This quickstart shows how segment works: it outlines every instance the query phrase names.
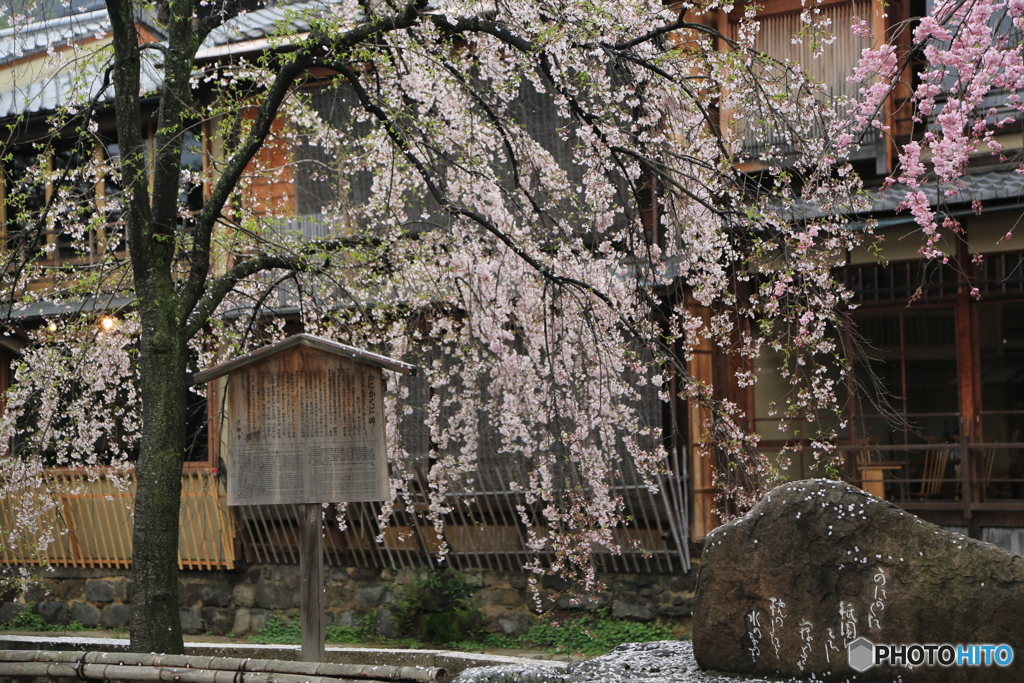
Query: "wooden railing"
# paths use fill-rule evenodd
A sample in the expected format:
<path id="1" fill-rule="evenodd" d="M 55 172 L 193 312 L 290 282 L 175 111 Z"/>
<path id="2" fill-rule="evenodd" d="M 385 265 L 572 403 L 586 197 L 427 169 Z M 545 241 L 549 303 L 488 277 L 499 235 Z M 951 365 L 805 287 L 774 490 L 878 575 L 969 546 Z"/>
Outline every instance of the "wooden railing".
<path id="1" fill-rule="evenodd" d="M 657 477 L 659 493 L 652 493 L 632 467 L 623 467 L 613 493 L 622 497 L 625 515 L 633 521 L 613 530 L 613 539 L 621 548 L 617 554 L 596 547 L 594 561 L 599 571 L 640 573 L 690 571 L 686 486 L 683 470 L 685 453 L 669 454 L 669 472 Z M 445 562 L 459 570 L 479 569 L 515 572 L 532 560 L 549 561 L 555 556 L 548 550 L 532 550 L 517 506 L 529 506 L 521 492 L 511 491 L 502 469 L 494 461 L 475 476 L 475 492 L 458 499 L 451 495 L 443 535 L 449 549 Z M 432 567 L 440 544 L 436 529 L 425 517 L 429 502 L 425 493 L 428 489 L 425 469 L 417 467 L 415 480 L 397 504 L 388 527 L 382 531 L 378 522 L 380 503 L 351 503 L 347 506 L 344 525 L 339 525 L 333 506 L 328 509 L 324 534 L 325 562 L 331 566 L 390 567 Z M 300 511 L 293 505 L 240 506 L 238 509 L 240 546 L 248 563 L 298 563 Z M 546 529 L 536 529 L 542 536 Z"/>
<path id="2" fill-rule="evenodd" d="M 927 510 L 932 509 L 963 510 L 968 519 L 975 510 L 1024 511 L 1024 443 L 965 443 L 955 442 L 904 446 L 861 446 L 843 447 L 847 457 L 849 480 L 870 493 L 910 510 Z"/>
<path id="3" fill-rule="evenodd" d="M 16 508 L 10 499 L 0 499 L 0 526 L 5 532 L 0 538 L 0 564 L 106 568 L 127 568 L 131 565 L 134 489 L 132 477 L 119 485 L 114 478 L 102 477 L 91 481 L 81 472 L 51 471 L 38 495 L 50 497 L 54 504 L 46 513 L 38 526 L 10 543 L 8 532 L 15 528 Z M 235 567 L 235 517 L 227 510 L 225 485 L 209 469 L 185 471 L 182 475 L 182 499 L 180 511 L 179 569 L 231 569 Z M 38 550 L 42 537 L 52 534 L 54 538 L 41 554 Z"/>

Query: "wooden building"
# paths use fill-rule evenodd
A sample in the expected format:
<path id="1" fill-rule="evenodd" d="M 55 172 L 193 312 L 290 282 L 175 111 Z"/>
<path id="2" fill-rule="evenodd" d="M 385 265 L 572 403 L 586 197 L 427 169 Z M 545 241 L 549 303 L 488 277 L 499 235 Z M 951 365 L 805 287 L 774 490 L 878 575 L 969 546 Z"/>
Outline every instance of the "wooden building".
<path id="1" fill-rule="evenodd" d="M 909 93 L 898 90 L 886 105 L 895 123 L 895 141 L 880 138 L 863 145 L 852 161 L 875 193 L 874 215 L 879 221 L 885 265 L 872 253 L 851 253 L 842 275 L 857 297 L 851 319 L 870 346 L 871 368 L 891 397 L 892 411 L 884 415 L 867 396 L 851 401 L 841 443 L 848 480 L 932 521 L 1021 550 L 1024 545 L 1024 250 L 1005 236 L 1018 222 L 1024 209 L 1024 177 L 980 154 L 964 192 L 944 199 L 966 227 L 966 240 L 950 244 L 964 269 L 920 262 L 912 221 L 896 209 L 907 188 L 880 189 L 882 179 L 892 170 L 896 144 L 921 134 L 902 113 Z M 701 447 L 702 410 L 679 401 L 667 406 L 652 398 L 648 419 L 662 426 L 670 455 L 669 470 L 656 496 L 642 487 L 635 472 L 623 472 L 620 489 L 635 524 L 617 531 L 625 552 L 598 556 L 602 570 L 638 572 L 689 570 L 689 549 L 717 524 L 712 456 Z M 237 514 L 226 508 L 217 457 L 219 442 L 215 410 L 209 444 L 185 464 L 180 566 L 190 568 L 230 568 L 242 561 L 297 563 L 297 511 L 290 506 L 247 506 Z M 812 59 L 809 45 L 792 43 L 802 5 L 792 0 L 767 0 L 761 9 L 759 47 L 776 58 L 799 62 L 839 94 L 850 94 L 847 79 L 862 50 L 885 34 L 905 48 L 910 36 L 900 23 L 925 11 L 920 0 L 821 1 L 821 11 L 839 28 L 856 16 L 868 18 L 875 36 L 867 40 L 841 30 L 827 60 Z M 429 437 L 410 423 L 401 424 L 409 442 L 417 448 L 419 491 L 412 491 L 378 544 L 377 503 L 349 504 L 347 526 L 329 525 L 325 542 L 331 563 L 376 566 L 428 566 L 439 542 L 416 508 L 426 504 Z M 473 505 L 456 507 L 445 536 L 452 566 L 516 570 L 531 558 L 504 465 L 484 452 Z M 111 491 L 101 478 L 63 500 L 70 534 L 59 539 L 45 558 L 33 558 L 12 548 L 0 548 L 0 562 L 30 562 L 77 566 L 126 566 L 130 559 L 130 491 Z M 789 445 L 797 453 L 787 474 L 795 479 L 815 475 L 807 433 L 783 432 L 768 407 L 784 390 L 769 351 L 759 361 L 755 387 L 739 387 L 731 378 L 730 358 L 708 345 L 696 349 L 690 372 L 741 406 L 769 452 Z M 276 170 L 251 186 L 252 207 L 286 215 L 281 227 L 315 238 L 323 233 L 318 214 L 331 197 L 328 185 L 302 169 L 317 161 L 317 149 L 292 149 L 272 142 L 252 164 Z M 0 30 L 0 122 L 23 117 L 33 126 L 61 100 L 61 78 L 41 72 L 45 52 L 17 52 L 12 45 L 24 37 Z M 267 37 L 285 29 L 300 33 L 310 29 L 298 16 L 273 6 L 249 12 L 211 38 L 198 56 L 202 63 L 253 56 L 271 48 Z M 55 31 L 73 41 L 103 41 L 105 9 L 36 25 L 40 45 Z M 184 163 L 200 170 L 218 159 L 217 122 L 209 121 L 186 145 Z M 313 105 L 326 119 L 345 123 L 344 91 L 314 94 Z M 551 112 L 540 100 L 529 105 L 533 129 L 557 147 Z M 0 338 L 0 390 L 10 385 L 10 364 L 20 350 L 15 336 Z M 4 183 L 11 184 L 32 155 L 14 145 L 3 164 Z M 735 35 L 739 8 L 703 18 L 727 36 Z M 429 388 L 421 378 L 402 378 L 414 409 L 429 400 Z M 61 234 L 46 234 L 53 265 L 76 265 L 74 255 L 61 250 Z M 283 287 L 276 292 L 275 311 L 286 318 L 296 311 L 294 297 Z M 1020 119 L 1001 139 L 1007 150 L 1023 148 Z M 39 308 L 22 313 L 22 325 L 30 326 L 58 311 Z M 116 154 L 116 139 L 102 129 L 97 154 Z M 369 192 L 368 179 L 353 178 L 350 188 L 355 200 Z M 188 204 L 201 207 L 204 187 L 186 190 Z M 0 212 L 0 223 L 8 240 L 18 228 Z M 54 471 L 53 480 L 80 478 L 80 473 Z M 151 86 L 159 82 L 159 72 L 147 66 Z M 971 212 L 976 198 L 984 201 L 984 213 Z M 909 308 L 906 303 L 920 286 L 921 298 Z M 97 193 L 117 192 L 117 187 L 100 185 Z M 160 31 L 144 26 L 155 41 Z M 34 82 L 38 94 L 24 97 Z M 973 254 L 985 257 L 972 267 Z"/>

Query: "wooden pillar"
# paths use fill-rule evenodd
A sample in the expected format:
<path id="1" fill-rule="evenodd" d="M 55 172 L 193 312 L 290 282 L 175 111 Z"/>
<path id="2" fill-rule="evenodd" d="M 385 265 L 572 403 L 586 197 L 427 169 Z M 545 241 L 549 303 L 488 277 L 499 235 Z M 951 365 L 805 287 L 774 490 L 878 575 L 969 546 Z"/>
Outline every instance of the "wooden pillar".
<path id="1" fill-rule="evenodd" d="M 970 293 L 973 269 L 966 232 L 957 241 L 957 258 L 961 271 L 959 278 L 955 318 L 957 366 L 960 414 L 961 418 L 959 427 L 960 455 L 959 479 L 965 519 L 969 520 L 973 517 L 972 509 L 974 489 L 974 476 L 978 473 L 974 461 L 977 454 L 969 446 L 980 442 L 981 422 L 980 408 L 981 396 L 978 346 L 975 339 L 976 321 L 976 308 L 972 303 Z"/>
<path id="2" fill-rule="evenodd" d="M 693 497 L 693 511 L 691 525 L 691 540 L 700 542 L 712 530 L 719 525 L 714 513 L 714 496 L 712 452 L 704 445 L 706 430 L 705 424 L 710 417 L 710 410 L 693 400 L 687 400 L 687 421 L 688 447 Z M 690 376 L 709 387 L 713 387 L 713 344 L 709 338 L 703 337 L 693 347 L 693 357 L 689 364 Z M 710 309 L 698 306 L 691 301 L 687 305 L 691 314 L 702 317 L 706 322 L 710 322 Z"/>
<path id="3" fill-rule="evenodd" d="M 873 40 L 873 48 L 878 49 L 889 41 L 888 29 L 889 27 L 888 14 L 892 10 L 886 0 L 871 0 L 871 29 Z M 882 134 L 879 144 L 881 148 L 876 158 L 876 173 L 880 175 L 886 175 L 892 172 L 895 155 L 894 142 L 890 134 Z M 894 90 L 891 90 L 884 103 L 881 114 L 886 124 L 892 126 L 895 113 L 894 102 Z"/>
<path id="4" fill-rule="evenodd" d="M 301 512 L 300 533 L 301 619 L 301 660 L 305 662 L 323 662 L 325 651 L 325 615 L 322 519 L 322 505 L 318 503 L 298 505 Z"/>

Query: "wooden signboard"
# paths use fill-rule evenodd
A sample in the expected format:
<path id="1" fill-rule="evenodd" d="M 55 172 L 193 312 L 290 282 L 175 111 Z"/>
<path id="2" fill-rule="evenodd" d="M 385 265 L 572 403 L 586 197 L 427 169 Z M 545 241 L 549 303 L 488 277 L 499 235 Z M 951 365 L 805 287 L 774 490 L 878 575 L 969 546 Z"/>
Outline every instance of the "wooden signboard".
<path id="1" fill-rule="evenodd" d="M 232 372 L 227 396 L 228 436 L 228 505 L 298 504 L 343 501 L 348 502 L 386 500 L 389 494 L 383 411 L 383 378 L 381 368 L 347 358 L 328 355 L 300 346 Z"/>
<path id="2" fill-rule="evenodd" d="M 302 660 L 321 661 L 324 653 L 324 630 L 322 502 L 384 501 L 389 495 L 383 404 L 384 381 L 382 367 L 406 374 L 415 374 L 415 366 L 303 333 L 196 374 L 194 383 L 203 383 L 228 375 L 225 424 L 228 430 L 227 469 L 228 505 L 298 504 L 302 506 L 300 564 L 302 579 Z"/>

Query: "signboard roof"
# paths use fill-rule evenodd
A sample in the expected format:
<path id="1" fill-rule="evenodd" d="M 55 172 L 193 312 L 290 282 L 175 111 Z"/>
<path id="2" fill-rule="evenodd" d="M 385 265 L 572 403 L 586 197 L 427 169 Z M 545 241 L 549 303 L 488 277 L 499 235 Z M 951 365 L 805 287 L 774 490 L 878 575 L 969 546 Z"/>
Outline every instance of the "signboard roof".
<path id="1" fill-rule="evenodd" d="M 193 379 L 194 384 L 206 383 L 225 375 L 237 369 L 297 346 L 305 346 L 330 354 L 352 359 L 407 375 L 415 375 L 418 370 L 417 366 L 353 347 L 303 333 L 295 335 L 274 344 L 264 347 L 232 360 L 212 367 L 196 374 Z"/>

